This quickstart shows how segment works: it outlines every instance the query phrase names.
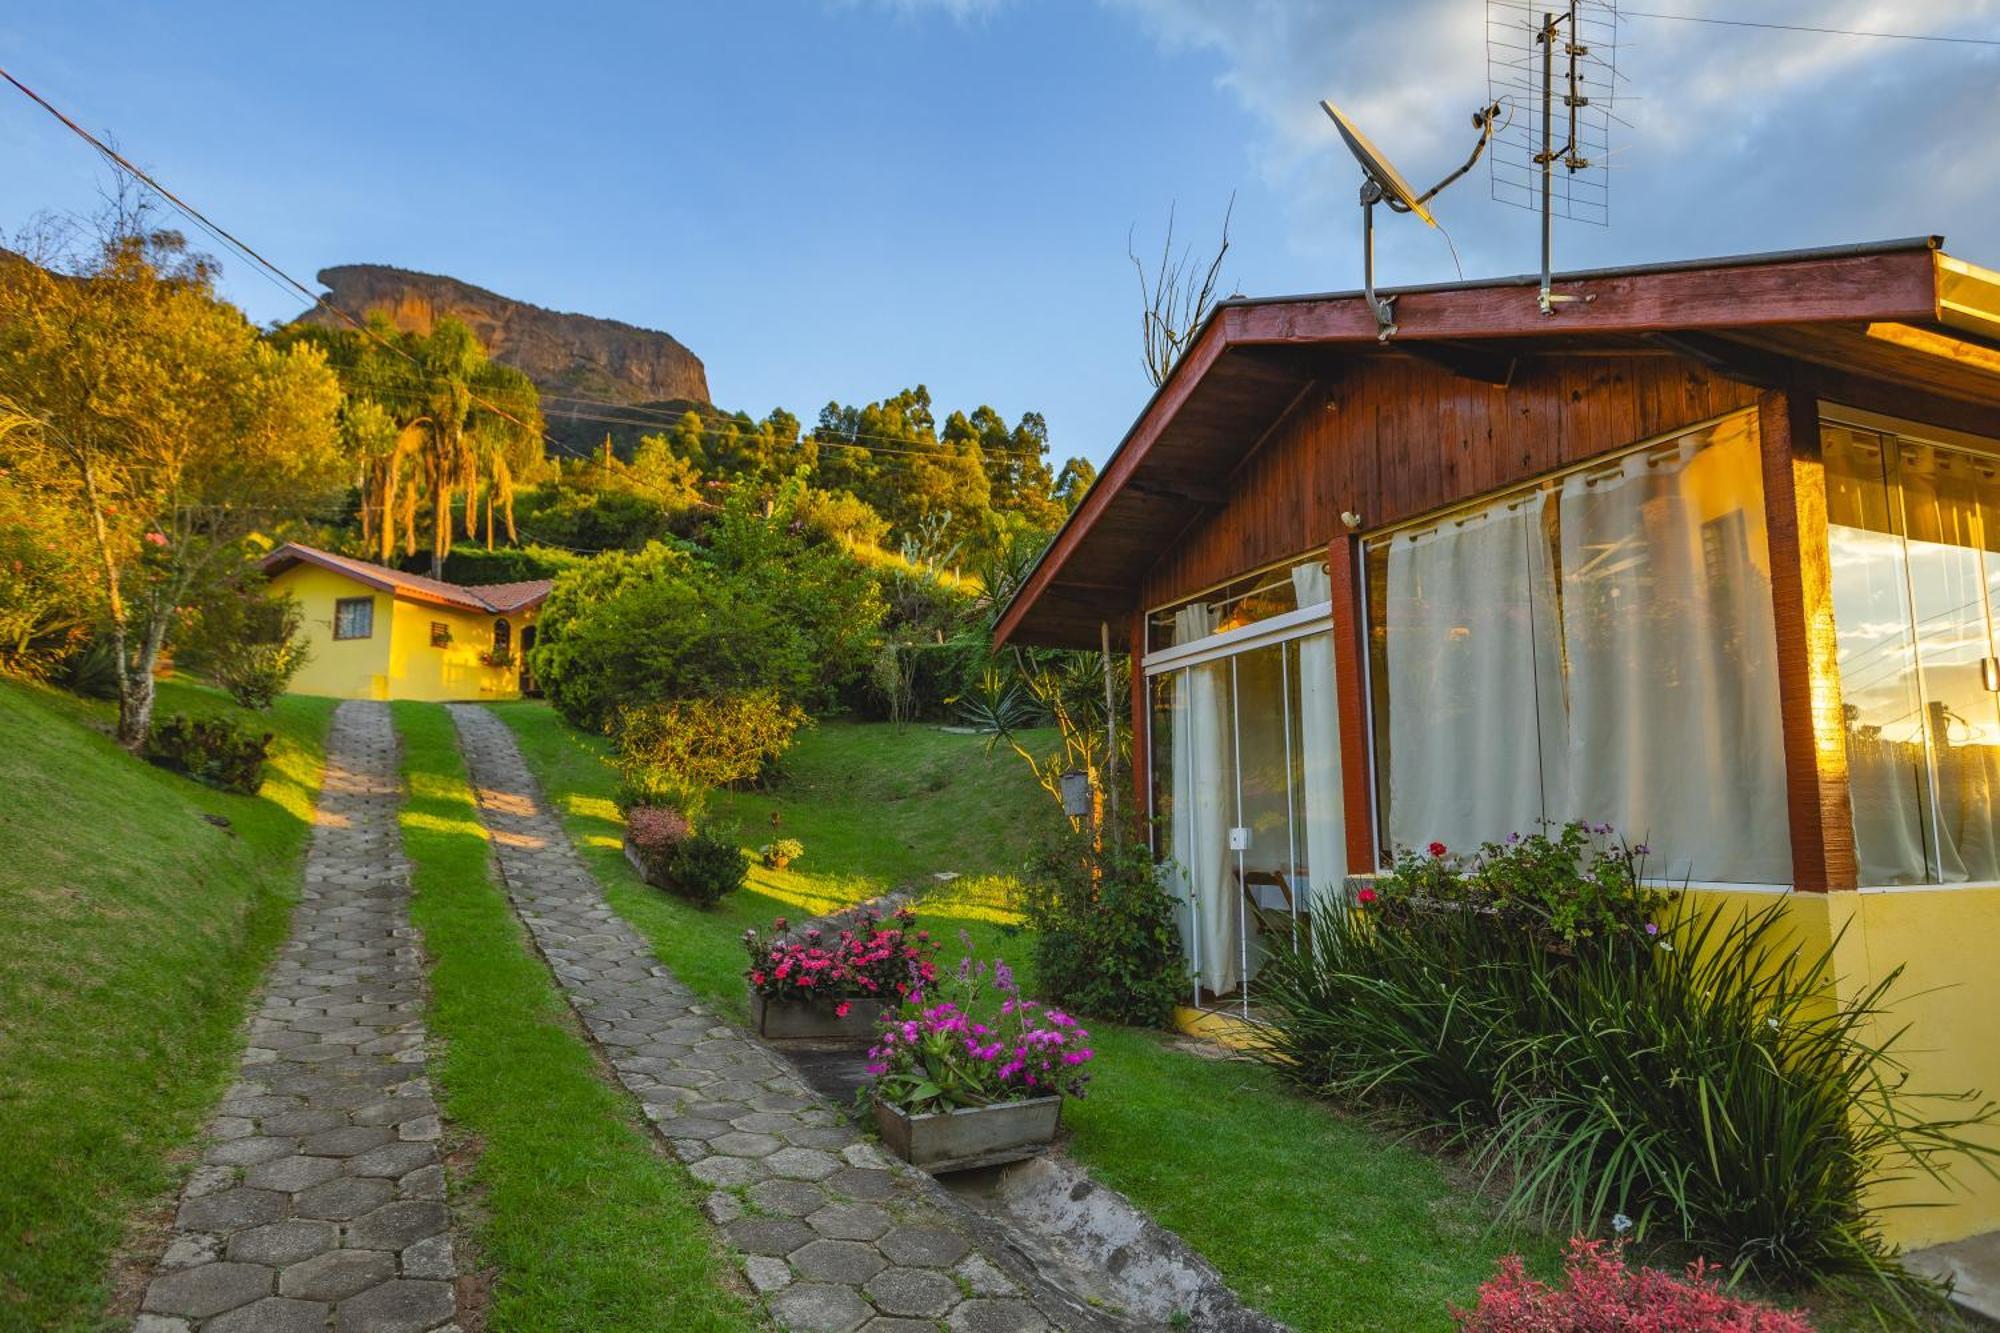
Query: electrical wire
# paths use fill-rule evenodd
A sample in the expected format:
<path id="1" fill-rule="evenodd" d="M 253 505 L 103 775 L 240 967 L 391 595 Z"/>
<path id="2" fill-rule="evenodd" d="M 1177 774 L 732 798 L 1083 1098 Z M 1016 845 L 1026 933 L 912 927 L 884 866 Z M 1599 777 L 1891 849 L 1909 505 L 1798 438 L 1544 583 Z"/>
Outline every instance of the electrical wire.
<path id="1" fill-rule="evenodd" d="M 1619 8 L 1617 12 L 1620 17 L 1631 17 L 1790 32 L 1875 39 L 1925 42 L 1990 47 L 2000 47 L 2000 39 L 1947 35 L 1847 29 L 1833 27 L 1734 19 Z"/>
<path id="2" fill-rule="evenodd" d="M 81 125 L 2 66 L 0 76 L 99 153 L 109 163 L 145 185 L 206 234 L 252 262 L 255 271 L 345 323 L 387 351 L 422 369 L 417 358 L 298 280 L 182 198 Z M 859 439 L 891 439 L 887 437 L 847 433 L 845 441 L 812 437 L 819 447 L 859 449 L 869 453 L 939 458 L 961 457 L 940 441 L 936 450 L 909 447 L 911 441 L 894 441 L 890 447 L 859 443 Z M 561 442 L 476 392 L 468 394 L 472 402 L 525 431 L 535 434 L 559 453 L 570 452 Z M 565 418 L 638 427 L 656 424 L 678 424 L 678 419 L 662 423 L 564 412 Z M 564 401 L 629 411 L 632 405 L 566 396 Z M 1024 461 L 1043 461 L 1047 455 L 1022 452 L 1008 456 Z"/>

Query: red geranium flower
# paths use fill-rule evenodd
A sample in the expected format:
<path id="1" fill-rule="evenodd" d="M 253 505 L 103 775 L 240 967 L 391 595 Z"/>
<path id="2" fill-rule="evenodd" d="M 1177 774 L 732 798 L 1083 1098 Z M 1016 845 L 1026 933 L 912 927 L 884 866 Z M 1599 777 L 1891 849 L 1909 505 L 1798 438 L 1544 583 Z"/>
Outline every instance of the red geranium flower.
<path id="1" fill-rule="evenodd" d="M 1428 847 L 1428 851 L 1431 857 L 1436 858 L 1443 858 L 1447 853 L 1447 849 L 1446 845 L 1438 841 L 1432 841 Z"/>
<path id="2" fill-rule="evenodd" d="M 1364 906 L 1374 903 L 1378 895 L 1374 889 L 1363 887 L 1356 894 L 1357 901 Z"/>

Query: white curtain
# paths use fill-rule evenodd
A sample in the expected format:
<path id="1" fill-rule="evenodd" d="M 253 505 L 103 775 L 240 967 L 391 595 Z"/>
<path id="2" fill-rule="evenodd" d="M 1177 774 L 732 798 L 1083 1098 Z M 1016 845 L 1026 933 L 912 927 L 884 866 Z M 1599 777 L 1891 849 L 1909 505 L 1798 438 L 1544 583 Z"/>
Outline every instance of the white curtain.
<path id="1" fill-rule="evenodd" d="M 1756 440 L 1744 427 L 1723 427 L 1717 437 L 1689 436 L 1673 448 L 1629 455 L 1610 470 L 1571 474 L 1563 482 L 1559 512 L 1563 646 L 1567 667 L 1569 789 L 1550 801 L 1550 818 L 1603 822 L 1654 850 L 1647 870 L 1669 878 L 1788 885 L 1791 866 L 1769 577 L 1756 561 L 1767 558 Z"/>
<path id="2" fill-rule="evenodd" d="M 1331 633 L 1319 633 L 1297 641 L 1297 668 L 1293 678 L 1302 751 L 1298 765 L 1302 778 L 1300 813 L 1304 831 L 1299 843 L 1305 855 L 1305 878 L 1294 890 L 1302 895 L 1301 910 L 1341 893 L 1347 873 L 1339 727 Z M 1294 566 L 1292 577 L 1300 608 L 1331 601 L 1329 574 L 1319 562 Z"/>
<path id="3" fill-rule="evenodd" d="M 1545 781 L 1551 790 L 1562 788 L 1561 772 L 1543 773 L 1566 755 L 1553 567 L 1542 521 L 1548 497 L 1536 491 L 1442 523 L 1432 530 L 1393 538 L 1388 549 L 1384 617 L 1388 711 L 1389 837 L 1394 848 L 1421 848 L 1434 841 L 1463 852 L 1513 832 L 1534 832 L 1543 816 Z"/>
<path id="4" fill-rule="evenodd" d="M 1187 668 L 1175 693 L 1172 766 L 1173 848 L 1179 884 L 1188 906 L 1184 922 L 1189 959 L 1202 986 L 1216 995 L 1234 990 L 1240 981 L 1241 926 L 1233 887 L 1233 858 L 1228 846 L 1228 831 L 1235 821 L 1235 781 L 1230 740 L 1230 664 L 1226 659 Z M 1179 646 L 1214 633 L 1212 609 L 1204 603 L 1183 608 L 1175 614 L 1174 641 Z"/>

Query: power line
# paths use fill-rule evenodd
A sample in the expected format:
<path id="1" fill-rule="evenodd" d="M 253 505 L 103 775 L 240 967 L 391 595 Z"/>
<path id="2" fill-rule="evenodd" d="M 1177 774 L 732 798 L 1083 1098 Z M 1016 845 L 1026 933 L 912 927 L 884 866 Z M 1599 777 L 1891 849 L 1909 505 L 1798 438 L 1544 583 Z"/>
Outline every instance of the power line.
<path id="1" fill-rule="evenodd" d="M 1721 18 L 1653 11 L 1640 11 L 1620 8 L 1617 12 L 1621 16 L 1768 30 L 1874 39 L 1912 41 L 1990 47 L 2000 47 L 2000 39 L 1871 30 L 1858 30 L 1821 26 Z"/>

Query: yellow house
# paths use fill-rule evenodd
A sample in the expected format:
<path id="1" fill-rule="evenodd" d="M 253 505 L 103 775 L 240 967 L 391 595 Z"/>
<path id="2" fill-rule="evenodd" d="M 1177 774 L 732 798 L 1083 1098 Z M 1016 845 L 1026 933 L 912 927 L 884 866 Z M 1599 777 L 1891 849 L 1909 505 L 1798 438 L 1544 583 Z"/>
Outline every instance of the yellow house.
<path id="1" fill-rule="evenodd" d="M 519 697 L 523 687 L 525 651 L 533 645 L 535 615 L 551 586 L 550 580 L 482 585 L 455 585 L 290 542 L 264 558 L 271 590 L 295 596 L 302 610 L 311 658 L 291 683 L 295 693 L 351 698 L 442 701 Z"/>

